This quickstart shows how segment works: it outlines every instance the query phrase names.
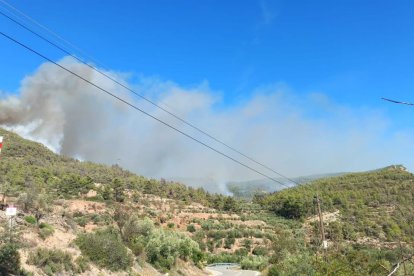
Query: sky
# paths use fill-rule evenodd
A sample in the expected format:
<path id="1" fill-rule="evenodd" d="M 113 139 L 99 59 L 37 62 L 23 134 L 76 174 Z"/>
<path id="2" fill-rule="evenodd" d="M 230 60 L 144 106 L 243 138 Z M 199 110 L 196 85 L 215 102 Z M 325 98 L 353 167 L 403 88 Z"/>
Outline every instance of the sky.
<path id="1" fill-rule="evenodd" d="M 382 101 L 381 97 L 413 102 L 414 22 L 412 1 L 355 1 L 351 0 L 325 1 L 291 1 L 277 0 L 215 1 L 211 0 L 193 1 L 85 1 L 7 0 L 12 5 L 83 50 L 69 49 L 72 53 L 110 72 L 151 98 L 179 111 L 205 129 L 211 130 L 228 142 L 250 150 L 250 143 L 235 134 L 256 131 L 259 124 L 265 136 L 267 128 L 272 129 L 267 137 L 258 139 L 263 149 L 251 149 L 257 160 L 265 160 L 288 175 L 295 175 L 339 171 L 373 169 L 377 166 L 402 163 L 414 171 L 413 144 L 414 131 L 413 118 L 414 108 Z M 41 75 L 44 61 L 0 36 L 0 95 L 4 100 L 21 95 L 25 89 L 24 79 Z M 0 15 L 0 30 L 33 47 L 56 61 L 66 60 L 65 55 L 23 30 Z M 188 102 L 179 107 L 180 98 L 168 103 L 166 99 L 175 91 L 201 96 L 204 100 L 196 114 L 189 115 Z M 276 125 L 287 137 L 278 142 Z M 55 40 L 50 34 L 30 23 L 35 30 Z M 270 149 L 277 155 L 277 162 L 264 153 Z M 355 151 L 345 148 L 353 147 L 365 157 L 348 156 Z M 259 114 L 254 121 L 242 112 Z M 162 173 L 172 174 L 171 170 L 147 173 L 157 176 Z M 59 138 L 54 137 L 50 143 L 59 148 Z M 6 5 L 0 0 L 0 11 L 7 12 Z M 305 141 L 321 144 L 314 148 Z M 306 134 L 322 138 L 315 141 Z M 220 125 L 227 118 L 231 123 Z M 37 139 L 52 139 L 46 135 Z M 82 158 L 92 159 L 85 155 L 77 154 Z M 289 118 L 294 121 L 289 129 Z M 288 139 L 297 134 L 300 138 Z M 355 162 L 359 158 L 364 161 Z"/>

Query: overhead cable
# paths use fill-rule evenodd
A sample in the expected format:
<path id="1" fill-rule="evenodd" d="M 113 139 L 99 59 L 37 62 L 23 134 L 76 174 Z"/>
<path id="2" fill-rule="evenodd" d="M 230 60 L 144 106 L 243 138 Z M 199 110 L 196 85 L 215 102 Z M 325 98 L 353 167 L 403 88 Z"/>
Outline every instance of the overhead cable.
<path id="1" fill-rule="evenodd" d="M 112 77 L 108 74 L 86 62 L 76 56 L 50 40 L 21 23 L 0 11 L 0 14 L 7 18 L 13 22 L 51 45 L 55 47 L 67 55 L 68 55 L 105 77 L 152 105 L 160 109 L 181 122 L 203 134 L 218 143 L 235 152 L 256 164 L 297 185 L 299 185 L 298 182 L 280 173 L 268 166 L 261 162 L 260 162 L 238 150 L 198 127 L 192 123 L 184 119 L 137 92 L 121 82 Z M 53 35 L 79 50 L 79 48 L 75 46 L 71 43 L 61 37 L 54 32 L 39 23 L 21 11 L 11 5 L 2 0 L 0 2 L 6 3 L 6 4 L 19 12 L 36 24 L 45 29 Z"/>
<path id="2" fill-rule="evenodd" d="M 151 118 L 192 140 L 213 151 L 254 172 L 272 181 L 289 188 L 289 186 L 271 177 L 232 157 L 203 142 L 166 122 L 147 112 L 130 102 L 124 99 L 105 89 L 91 81 L 62 65 L 56 62 L 44 55 L 1 31 L 0 32 L 1 35 L 9 40 L 33 53 L 47 61 L 57 66 L 65 71 L 82 80 L 92 86 L 121 102 Z"/>
<path id="3" fill-rule="evenodd" d="M 39 22 L 28 15 L 11 4 L 4 0 L 0 0 L 0 2 L 7 6 L 10 10 L 11 9 L 16 12 L 29 21 L 49 33 L 53 36 L 62 41 L 67 45 L 85 56 L 91 60 L 97 63 L 98 63 L 92 56 L 88 54 L 79 47 L 78 47 L 52 30 Z M 14 13 L 12 12 L 9 10 L 10 13 Z"/>
<path id="4" fill-rule="evenodd" d="M 414 106 L 414 103 L 407 102 L 403 102 L 390 99 L 386 98 L 380 98 L 383 100 L 388 101 L 393 103 L 407 105 Z"/>

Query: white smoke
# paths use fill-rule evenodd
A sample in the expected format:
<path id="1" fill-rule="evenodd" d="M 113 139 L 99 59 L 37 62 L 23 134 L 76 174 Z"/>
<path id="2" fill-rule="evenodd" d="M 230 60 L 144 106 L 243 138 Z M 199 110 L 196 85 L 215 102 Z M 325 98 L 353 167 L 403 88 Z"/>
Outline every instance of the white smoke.
<path id="1" fill-rule="evenodd" d="M 254 91 L 251 100 L 245 103 L 226 107 L 219 107 L 220 98 L 204 83 L 189 90 L 173 83 L 150 79 L 144 79 L 134 85 L 136 90 L 176 114 L 232 146 L 288 176 L 295 176 L 319 173 L 365 170 L 397 163 L 405 163 L 409 168 L 414 164 L 406 149 L 413 149 L 413 136 L 405 133 L 389 133 L 388 120 L 378 111 L 348 108 L 334 104 L 324 94 L 316 93 L 300 97 L 283 85 L 263 87 Z M 32 75 L 24 79 L 18 95 L 3 98 L 0 102 L 0 124 L 23 135 L 44 143 L 55 151 L 84 160 L 112 164 L 116 163 L 135 172 L 151 177 L 178 177 L 204 179 L 215 179 L 217 184 L 230 180 L 244 180 L 262 177 L 202 146 L 114 99 L 76 77 L 50 63 L 45 63 Z M 144 110 L 225 153 L 269 175 L 274 175 L 174 119 L 169 115 L 134 96 L 93 70 L 66 57 L 59 63 L 103 88 L 133 103 Z M 121 74 L 104 72 L 126 83 Z"/>

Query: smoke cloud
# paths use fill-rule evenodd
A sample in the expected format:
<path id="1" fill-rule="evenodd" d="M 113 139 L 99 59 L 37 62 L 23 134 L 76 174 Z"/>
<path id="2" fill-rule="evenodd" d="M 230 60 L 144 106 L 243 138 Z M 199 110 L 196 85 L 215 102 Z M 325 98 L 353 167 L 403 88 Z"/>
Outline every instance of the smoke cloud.
<path id="1" fill-rule="evenodd" d="M 131 85 L 138 91 L 172 112 L 187 120 L 221 140 L 288 176 L 295 176 L 321 173 L 368 170 L 396 163 L 404 163 L 410 169 L 413 164 L 408 153 L 413 150 L 413 136 L 406 133 L 390 133 L 388 119 L 379 111 L 346 107 L 335 104 L 321 92 L 301 96 L 282 84 L 258 88 L 249 101 L 228 106 L 222 105 L 219 93 L 212 91 L 205 82 L 194 88 L 184 88 L 175 83 L 146 78 Z M 125 105 L 50 63 L 45 63 L 33 74 L 23 80 L 18 94 L 11 94 L 0 100 L 0 124 L 24 136 L 41 142 L 57 152 L 80 159 L 109 164 L 118 164 L 132 171 L 150 177 L 206 179 L 205 183 L 224 183 L 230 180 L 235 181 L 264 178 L 209 150 Z M 93 70 L 67 57 L 59 63 L 78 74 L 136 105 L 144 110 L 225 153 L 269 175 L 274 175 L 202 135 L 139 98 L 134 96 Z M 104 72 L 126 83 L 125 75 L 113 72 Z"/>

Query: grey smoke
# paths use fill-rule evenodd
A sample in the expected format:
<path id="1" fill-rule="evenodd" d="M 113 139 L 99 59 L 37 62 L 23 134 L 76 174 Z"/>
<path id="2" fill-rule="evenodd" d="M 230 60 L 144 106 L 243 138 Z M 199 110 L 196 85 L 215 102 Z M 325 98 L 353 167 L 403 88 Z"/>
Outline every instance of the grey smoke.
<path id="1" fill-rule="evenodd" d="M 367 170 L 395 163 L 404 163 L 409 169 L 413 169 L 412 158 L 406 151 L 413 147 L 413 136 L 405 133 L 389 133 L 388 119 L 381 112 L 367 109 L 352 109 L 332 103 L 322 92 L 299 96 L 285 85 L 274 85 L 258 88 L 251 100 L 245 103 L 226 107 L 220 106 L 220 94 L 210 90 L 208 84 L 203 83 L 196 87 L 184 88 L 174 83 L 144 77 L 137 83 L 132 84 L 134 88 L 158 103 L 236 148 L 288 176 L 308 175 L 318 173 Z M 25 136 L 42 142 L 57 152 L 84 160 L 112 164 L 118 163 L 126 168 L 149 177 L 215 179 L 217 183 L 263 178 L 214 153 L 104 94 L 93 87 L 50 63 L 45 63 L 33 74 L 24 79 L 17 94 L 4 97 L 0 102 L 0 124 Z M 66 57 L 60 63 L 102 87 L 124 98 L 163 120 L 256 168 L 260 168 L 174 119 L 160 110 L 137 98 L 89 68 Z M 126 83 L 127 79 L 121 73 L 105 72 Z"/>

